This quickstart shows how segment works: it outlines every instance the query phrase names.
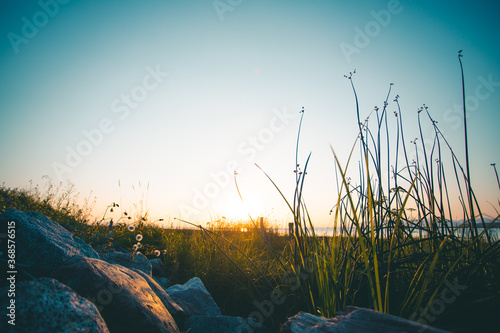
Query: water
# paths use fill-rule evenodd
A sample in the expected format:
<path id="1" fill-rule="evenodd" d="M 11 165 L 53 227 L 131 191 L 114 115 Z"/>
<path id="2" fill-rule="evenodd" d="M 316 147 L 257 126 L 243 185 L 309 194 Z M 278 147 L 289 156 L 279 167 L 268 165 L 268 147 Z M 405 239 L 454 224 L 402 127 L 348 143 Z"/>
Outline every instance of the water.
<path id="1" fill-rule="evenodd" d="M 326 227 L 321 227 L 319 228 L 315 228 L 315 234 L 318 236 L 332 236 L 333 234 L 333 227 L 325 228 Z M 500 227 L 496 227 L 494 228 L 490 228 L 489 233 L 492 238 L 492 240 L 496 240 L 500 239 Z M 288 228 L 277 228 L 279 229 L 275 229 L 279 234 L 288 235 L 289 231 Z M 461 236 L 461 231 L 458 230 L 454 232 L 457 236 Z M 415 236 L 419 236 L 419 232 L 414 230 L 413 235 Z M 481 233 L 484 229 L 478 226 L 478 233 Z M 423 236 L 425 237 L 426 232 L 422 232 Z M 338 235 L 339 228 L 337 228 L 337 233 Z M 468 232 L 466 229 L 466 234 L 467 236 Z"/>

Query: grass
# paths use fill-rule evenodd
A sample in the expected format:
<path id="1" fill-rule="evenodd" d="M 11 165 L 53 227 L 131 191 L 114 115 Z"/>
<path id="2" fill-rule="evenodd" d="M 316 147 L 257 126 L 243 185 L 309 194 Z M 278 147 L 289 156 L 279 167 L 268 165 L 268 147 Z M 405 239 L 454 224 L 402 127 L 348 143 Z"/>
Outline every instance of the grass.
<path id="1" fill-rule="evenodd" d="M 344 166 L 333 152 L 340 183 L 338 199 L 332 211 L 335 217 L 334 236 L 325 240 L 315 237 L 313 224 L 302 201 L 302 190 L 309 158 L 307 158 L 303 172 L 298 172 L 293 204 L 288 204 L 294 216 L 296 230 L 295 247 L 298 253 L 294 259 L 297 277 L 302 272 L 310 272 L 311 267 L 316 268 L 301 280 L 300 293 L 297 297 L 305 310 L 331 317 L 349 305 L 362 306 L 416 320 L 423 320 L 432 325 L 450 325 L 447 319 L 454 310 L 466 304 L 470 307 L 480 308 L 484 312 L 471 321 L 471 314 L 454 318 L 456 327 L 476 329 L 482 325 L 481 320 L 493 320 L 492 305 L 500 305 L 500 285 L 498 281 L 500 264 L 500 242 L 491 235 L 488 229 L 499 217 L 487 222 L 478 204 L 470 182 L 469 157 L 466 153 L 465 170 L 424 104 L 417 113 L 420 138 L 412 141 L 415 151 L 415 161 L 411 161 L 405 140 L 402 114 L 398 95 L 393 100 L 398 111 L 394 112 L 394 128 L 389 128 L 388 112 L 392 83 L 382 109 L 376 107 L 366 121 L 362 122 L 352 72 L 347 77 L 352 86 L 359 125 L 359 135 Z M 443 309 L 435 310 L 451 293 L 448 287 L 450 281 L 459 281 L 461 286 L 466 286 L 461 299 Z M 430 149 L 424 145 L 423 128 L 424 119 L 428 121 L 434 130 L 433 144 Z M 360 160 L 358 165 L 359 179 L 355 183 L 348 178 L 348 170 L 351 166 L 351 160 L 357 152 Z M 458 213 L 452 210 L 450 189 L 456 186 L 462 207 Z M 463 216 L 464 223 L 459 227 L 452 221 L 455 215 Z M 465 126 L 465 146 L 467 151 L 467 130 Z M 461 322 L 461 318 L 469 319 L 469 323 Z M 286 199 L 277 186 L 273 183 L 281 195 Z M 458 54 L 462 69 L 461 53 Z"/>
<path id="2" fill-rule="evenodd" d="M 382 108 L 375 107 L 367 119 L 362 122 L 353 76 L 352 72 L 347 77 L 352 87 L 359 126 L 359 135 L 346 162 L 340 161 L 332 147 L 332 156 L 339 185 L 337 199 L 331 211 L 334 217 L 334 229 L 329 237 L 317 236 L 305 202 L 303 188 L 311 155 L 302 164 L 297 160 L 304 109 L 301 116 L 296 143 L 295 186 L 292 201 L 269 176 L 263 172 L 287 204 L 294 219 L 294 237 L 290 238 L 269 229 L 263 231 L 256 220 L 240 221 L 213 220 L 207 228 L 185 221 L 181 221 L 193 229 L 166 229 L 157 227 L 143 210 L 129 214 L 112 202 L 99 220 L 90 221 L 92 201 L 87 199 L 83 208 L 79 208 L 72 187 L 56 187 L 49 181 L 44 191 L 32 186 L 27 190 L 0 188 L 0 211 L 10 208 L 40 212 L 57 221 L 99 250 L 118 248 L 142 252 L 152 259 L 158 256 L 165 263 L 163 274 L 175 283 L 183 283 L 194 275 L 201 278 L 224 314 L 247 317 L 251 315 L 275 330 L 290 316 L 301 310 L 330 318 L 350 305 L 365 307 L 457 331 L 472 331 L 494 324 L 500 299 L 500 241 L 487 228 L 500 217 L 489 220 L 484 217 L 470 182 L 467 131 L 465 126 L 466 162 L 462 163 L 442 133 L 426 105 L 417 110 L 419 137 L 410 141 L 405 138 L 403 115 L 398 96 L 391 97 L 392 83 Z M 434 134 L 432 147 L 424 145 L 423 126 L 431 126 Z M 458 195 L 460 204 L 458 212 L 451 200 Z M 463 223 L 458 225 L 452 216 L 462 216 Z M 349 178 L 354 172 L 360 176 L 355 180 Z M 283 303 L 272 297 L 278 293 Z M 453 285 L 461 286 L 458 290 L 450 290 Z M 459 58 L 463 77 L 462 59 L 459 52 Z M 390 114 L 389 107 L 398 110 Z"/>

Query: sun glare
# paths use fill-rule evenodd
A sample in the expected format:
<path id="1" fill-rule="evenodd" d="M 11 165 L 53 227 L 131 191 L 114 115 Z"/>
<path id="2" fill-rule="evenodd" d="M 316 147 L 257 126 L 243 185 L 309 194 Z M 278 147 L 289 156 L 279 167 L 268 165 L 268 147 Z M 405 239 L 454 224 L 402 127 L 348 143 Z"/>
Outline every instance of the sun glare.
<path id="1" fill-rule="evenodd" d="M 254 219 L 255 219 L 263 214 L 262 205 L 258 199 L 249 197 L 242 202 L 239 198 L 229 198 L 225 200 L 221 206 L 221 213 L 227 218 L 231 220 L 248 220 L 250 215 Z"/>

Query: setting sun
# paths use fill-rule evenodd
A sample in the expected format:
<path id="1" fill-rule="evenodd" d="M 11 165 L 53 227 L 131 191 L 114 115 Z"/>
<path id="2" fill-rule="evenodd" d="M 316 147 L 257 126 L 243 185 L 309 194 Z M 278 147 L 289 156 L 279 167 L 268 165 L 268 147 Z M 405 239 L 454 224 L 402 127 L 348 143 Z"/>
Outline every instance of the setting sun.
<path id="1" fill-rule="evenodd" d="M 243 203 L 238 197 L 235 196 L 224 199 L 221 203 L 221 212 L 227 219 L 232 220 L 249 220 L 249 215 L 254 219 L 264 214 L 261 203 L 259 199 L 255 197 L 250 197 L 246 198 Z"/>

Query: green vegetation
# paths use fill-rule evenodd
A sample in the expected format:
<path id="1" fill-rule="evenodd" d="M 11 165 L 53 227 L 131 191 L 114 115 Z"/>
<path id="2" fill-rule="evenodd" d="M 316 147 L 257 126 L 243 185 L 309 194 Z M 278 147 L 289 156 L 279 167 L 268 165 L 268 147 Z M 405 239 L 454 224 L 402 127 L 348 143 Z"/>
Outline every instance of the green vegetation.
<path id="1" fill-rule="evenodd" d="M 333 152 L 339 184 L 337 201 L 332 209 L 335 223 L 331 237 L 317 236 L 306 206 L 302 190 L 306 177 L 310 154 L 301 170 L 297 159 L 295 192 L 290 202 L 271 177 L 264 173 L 288 205 L 294 218 L 295 233 L 293 239 L 269 229 L 262 230 L 256 220 L 242 221 L 214 220 L 207 229 L 183 220 L 195 229 L 166 229 L 155 226 L 146 214 L 134 216 L 122 211 L 119 219 L 114 221 L 106 216 L 109 211 L 121 209 L 112 203 L 100 221 L 91 222 L 89 215 L 91 204 L 87 199 L 85 209 L 79 208 L 71 187 L 61 194 L 50 183 L 43 195 L 37 187 L 26 190 L 0 188 L 0 211 L 10 208 L 40 212 L 57 221 L 97 249 L 122 247 L 130 251 L 139 250 L 151 258 L 159 256 L 165 265 L 163 274 L 175 283 L 182 283 L 194 276 L 199 276 L 225 314 L 264 319 L 266 325 L 275 329 L 288 317 L 301 310 L 329 317 L 351 305 L 369 308 L 452 330 L 472 331 L 496 321 L 495 314 L 500 303 L 500 242 L 489 228 L 500 218 L 486 219 L 478 204 L 470 182 L 468 156 L 465 170 L 425 105 L 418 110 L 418 127 L 421 137 L 411 141 L 409 147 L 404 135 L 403 116 L 397 95 L 393 100 L 398 111 L 394 112 L 395 128 L 389 128 L 389 104 L 391 85 L 383 107 L 375 109 L 367 120 L 361 122 L 356 91 L 351 73 L 347 78 L 352 85 L 359 125 L 359 135 L 347 162 L 343 164 Z M 435 130 L 431 148 L 423 144 L 422 126 L 425 121 Z M 358 178 L 355 182 L 347 176 L 355 155 L 359 155 Z M 452 211 L 451 191 L 462 203 L 460 212 Z M 463 223 L 457 224 L 451 216 L 463 216 Z M 301 119 L 297 141 L 297 157 L 299 146 Z M 375 126 L 370 126 L 369 118 L 375 118 Z M 410 156 L 410 146 L 414 153 L 414 161 Z"/>

